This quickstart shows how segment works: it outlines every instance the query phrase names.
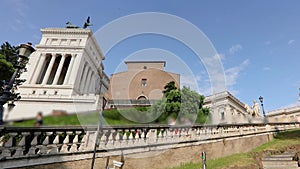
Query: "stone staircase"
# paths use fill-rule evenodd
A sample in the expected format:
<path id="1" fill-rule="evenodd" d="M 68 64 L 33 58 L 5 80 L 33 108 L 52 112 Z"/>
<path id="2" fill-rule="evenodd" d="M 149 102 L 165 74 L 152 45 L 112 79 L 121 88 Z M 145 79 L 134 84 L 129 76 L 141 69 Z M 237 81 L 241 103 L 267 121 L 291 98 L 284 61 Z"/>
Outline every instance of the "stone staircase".
<path id="1" fill-rule="evenodd" d="M 272 156 L 262 158 L 263 169 L 300 169 L 300 167 L 298 167 L 298 162 L 293 160 L 293 155 L 294 157 L 295 153 L 283 153 L 285 154 L 274 155 L 270 155 Z"/>

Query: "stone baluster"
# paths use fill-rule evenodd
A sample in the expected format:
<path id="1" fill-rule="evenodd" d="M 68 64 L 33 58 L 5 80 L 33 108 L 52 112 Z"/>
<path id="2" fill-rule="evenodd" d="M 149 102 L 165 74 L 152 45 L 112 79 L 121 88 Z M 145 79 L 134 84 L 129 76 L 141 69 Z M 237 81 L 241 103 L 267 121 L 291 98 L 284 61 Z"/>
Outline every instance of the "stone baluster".
<path id="1" fill-rule="evenodd" d="M 55 135 L 56 133 L 55 140 L 54 138 L 53 143 L 49 145 L 50 151 L 49 149 L 49 154 L 55 154 L 59 153 L 59 138 L 62 133 L 63 132 L 56 132 Z"/>
<path id="2" fill-rule="evenodd" d="M 81 141 L 80 140 L 80 145 L 78 149 L 80 151 L 78 152 L 82 152 L 85 151 L 87 147 L 88 133 L 89 132 L 86 132 L 83 137 Z"/>
<path id="3" fill-rule="evenodd" d="M 134 144 L 137 146 L 138 144 L 139 146 L 141 142 L 140 135 L 140 129 L 136 129 L 135 132 L 134 140 L 135 140 Z"/>
<path id="4" fill-rule="evenodd" d="M 182 128 L 176 128 L 175 130 L 175 134 L 174 135 L 173 134 L 174 138 L 173 140 L 176 142 L 179 142 L 180 141 L 181 129 Z"/>
<path id="5" fill-rule="evenodd" d="M 13 133 L 8 133 L 9 137 L 8 141 L 4 143 L 4 144 L 0 158 L 0 159 L 4 158 L 8 158 L 12 156 L 11 152 L 13 152 L 11 151 L 15 148 L 14 145 L 14 139 L 17 134 L 18 133 L 15 133 L 11 132 Z"/>
<path id="6" fill-rule="evenodd" d="M 197 140 L 197 129 L 195 128 L 191 128 L 190 132 L 191 138 L 192 142 L 193 141 Z"/>
<path id="7" fill-rule="evenodd" d="M 115 135 L 114 139 L 115 137 L 114 146 L 116 148 L 120 148 L 121 146 L 121 142 L 120 131 L 118 130 L 116 130 L 114 135 Z"/>
<path id="8" fill-rule="evenodd" d="M 87 136 L 85 149 L 86 151 L 90 151 L 94 149 L 96 138 L 100 136 L 100 132 L 101 133 L 105 131 L 101 130 L 100 131 L 98 134 L 96 131 L 87 131 L 86 134 Z M 99 145 L 99 143 L 96 144 Z"/>
<path id="9" fill-rule="evenodd" d="M 69 145 L 70 141 L 69 137 L 72 133 L 73 135 L 73 132 L 66 132 L 66 136 L 63 142 L 62 148 L 61 148 L 60 152 L 64 153 L 68 153 L 69 151 Z"/>
<path id="10" fill-rule="evenodd" d="M 31 142 L 31 147 L 29 149 L 29 153 L 28 151 L 27 156 L 32 156 L 36 155 L 37 152 L 36 151 L 38 143 L 38 139 L 37 141 L 38 136 L 42 133 L 40 132 L 34 132 L 33 134 L 33 138 Z"/>
<path id="11" fill-rule="evenodd" d="M 155 144 L 157 141 L 157 129 L 150 129 L 149 132 L 149 141 L 151 144 Z"/>
<path id="12" fill-rule="evenodd" d="M 175 142 L 177 138 L 176 135 L 178 131 L 178 129 L 177 128 L 173 128 L 170 130 L 170 134 L 171 138 L 170 140 L 171 142 Z"/>
<path id="13" fill-rule="evenodd" d="M 192 138 L 193 129 L 191 128 L 186 128 L 186 136 L 188 141 L 190 141 Z"/>
<path id="14" fill-rule="evenodd" d="M 146 145 L 146 131 L 144 129 L 140 129 L 141 135 L 140 142 L 139 140 L 140 144 L 141 145 Z"/>
<path id="15" fill-rule="evenodd" d="M 79 138 L 79 134 L 81 134 L 81 131 L 75 131 L 75 136 L 72 142 L 73 143 L 70 149 L 70 151 L 71 153 L 78 152 L 78 148 Z"/>
<path id="16" fill-rule="evenodd" d="M 223 135 L 223 128 L 221 127 L 217 128 L 216 128 L 218 135 L 218 137 L 222 137 Z"/>
<path id="17" fill-rule="evenodd" d="M 99 148 L 102 149 L 106 149 L 107 143 L 107 134 L 106 136 L 107 133 L 103 130 L 101 134 L 100 139 Z"/>
<path id="18" fill-rule="evenodd" d="M 184 128 L 180 128 L 178 134 L 179 132 L 178 136 L 179 134 L 179 142 L 184 141 L 185 141 L 185 137 L 186 133 L 185 135 L 185 129 Z"/>
<path id="19" fill-rule="evenodd" d="M 54 133 L 52 132 L 45 132 L 46 136 L 43 142 L 42 141 L 42 145 L 39 146 L 39 150 L 38 154 L 47 154 L 50 152 L 48 152 L 50 148 L 49 145 L 49 136 L 50 136 Z"/>
<path id="20" fill-rule="evenodd" d="M 157 136 L 157 142 L 162 143 L 164 142 L 163 137 L 164 139 L 164 132 L 163 134 L 164 130 L 165 129 L 159 129 L 159 132 Z"/>
<path id="21" fill-rule="evenodd" d="M 133 147 L 135 142 L 133 132 L 134 134 L 135 130 L 129 130 L 128 143 L 127 141 L 128 146 L 132 147 L 132 145 Z"/>
<path id="22" fill-rule="evenodd" d="M 26 137 L 31 134 L 28 132 L 23 132 L 21 133 L 22 137 L 22 138 L 18 145 L 15 153 L 14 156 L 16 158 L 24 156 L 25 147 L 26 143 Z"/>
<path id="23" fill-rule="evenodd" d="M 201 128 L 196 128 L 196 136 L 199 137 L 201 136 Z"/>
<path id="24" fill-rule="evenodd" d="M 121 145 L 121 147 L 127 147 L 128 145 L 127 144 L 128 140 L 127 133 L 129 130 L 125 129 L 126 130 L 123 130 L 122 140 Z"/>
<path id="25" fill-rule="evenodd" d="M 244 133 L 243 127 L 240 127 L 238 128 L 239 132 L 238 134 L 243 135 L 241 134 L 245 134 Z M 238 133 L 236 133 L 236 134 L 237 134 Z"/>
<path id="26" fill-rule="evenodd" d="M 165 128 L 167 129 L 164 129 L 163 137 L 162 141 L 165 143 L 168 143 L 170 139 L 171 140 L 170 136 L 171 137 L 170 135 L 171 131 L 170 133 L 170 128 Z"/>
<path id="27" fill-rule="evenodd" d="M 176 138 L 176 135 L 177 129 L 171 128 L 173 129 L 169 129 L 169 141 L 167 142 L 175 142 Z"/>
<path id="28" fill-rule="evenodd" d="M 107 146 L 105 147 L 110 148 L 114 148 L 114 141 L 115 143 L 114 136 L 115 130 L 111 129 L 113 130 L 108 131 L 107 134 L 108 135 Z"/>

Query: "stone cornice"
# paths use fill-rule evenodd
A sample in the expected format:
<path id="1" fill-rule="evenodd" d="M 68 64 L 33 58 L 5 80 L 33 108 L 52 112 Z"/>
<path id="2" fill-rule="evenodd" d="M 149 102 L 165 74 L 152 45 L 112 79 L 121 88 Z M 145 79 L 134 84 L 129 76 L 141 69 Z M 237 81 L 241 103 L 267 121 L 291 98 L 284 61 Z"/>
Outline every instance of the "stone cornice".
<path id="1" fill-rule="evenodd" d="M 60 45 L 39 45 L 41 44 L 35 46 L 36 49 L 81 49 L 79 50 L 85 49 L 85 46 L 76 46 Z"/>
<path id="2" fill-rule="evenodd" d="M 42 33 L 43 34 L 59 34 L 69 36 L 71 34 L 83 35 L 86 34 L 90 36 L 92 36 L 92 31 L 88 29 L 84 29 L 80 28 L 77 29 L 73 28 L 43 28 L 40 30 Z"/>

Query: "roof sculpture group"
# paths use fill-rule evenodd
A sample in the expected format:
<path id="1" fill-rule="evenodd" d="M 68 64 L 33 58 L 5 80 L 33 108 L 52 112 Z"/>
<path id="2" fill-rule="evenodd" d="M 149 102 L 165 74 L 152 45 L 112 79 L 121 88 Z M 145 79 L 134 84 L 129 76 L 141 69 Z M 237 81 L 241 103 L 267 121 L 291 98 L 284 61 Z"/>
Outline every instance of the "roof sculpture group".
<path id="1" fill-rule="evenodd" d="M 81 28 L 79 26 L 75 25 L 74 26 L 71 22 L 67 22 L 66 24 L 66 28 L 76 29 Z M 82 28 L 85 29 L 89 26 L 93 26 L 92 25 L 90 22 L 90 16 L 88 16 L 88 17 L 84 24 Z"/>

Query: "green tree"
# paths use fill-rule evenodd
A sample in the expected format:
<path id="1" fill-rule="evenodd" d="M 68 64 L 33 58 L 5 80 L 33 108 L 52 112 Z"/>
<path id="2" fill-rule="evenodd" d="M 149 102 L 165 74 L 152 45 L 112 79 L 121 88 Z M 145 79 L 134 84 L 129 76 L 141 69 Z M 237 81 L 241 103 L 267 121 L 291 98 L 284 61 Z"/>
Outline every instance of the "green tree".
<path id="1" fill-rule="evenodd" d="M 161 122 L 165 123 L 168 117 L 170 117 L 177 118 L 179 114 L 181 116 L 178 118 L 187 119 L 193 122 L 200 123 L 204 123 L 207 119 L 209 114 L 209 110 L 207 108 L 203 108 L 204 96 L 197 93 L 197 92 L 190 90 L 190 88 L 184 86 L 181 90 L 176 88 L 175 84 L 176 83 L 172 81 L 167 84 L 164 88 L 165 90 L 163 91 L 164 95 L 164 98 L 160 101 L 153 105 L 152 108 L 153 113 L 159 113 L 161 114 L 157 120 L 155 121 L 157 122 Z"/>
<path id="2" fill-rule="evenodd" d="M 14 72 L 14 68 L 12 64 L 13 63 L 8 62 L 2 54 L 0 54 L 0 80 L 3 80 L 8 81 L 13 73 Z"/>
<path id="3" fill-rule="evenodd" d="M 165 91 L 164 89 L 163 93 L 166 95 L 168 95 L 169 92 L 173 90 L 177 90 L 177 86 L 176 88 L 175 83 L 176 82 L 172 81 L 168 83 L 164 86 Z"/>
<path id="4" fill-rule="evenodd" d="M 12 63 L 12 65 L 15 65 L 17 60 L 17 51 L 18 47 L 12 46 L 10 43 L 6 42 L 2 44 L 0 48 L 0 54 L 2 54 L 8 62 Z"/>
<path id="5" fill-rule="evenodd" d="M 7 42 L 6 42 L 2 44 L 0 48 L 0 80 L 3 80 L 8 81 L 12 75 L 14 71 L 14 65 L 16 64 L 17 58 L 17 47 L 13 46 L 12 46 Z"/>

